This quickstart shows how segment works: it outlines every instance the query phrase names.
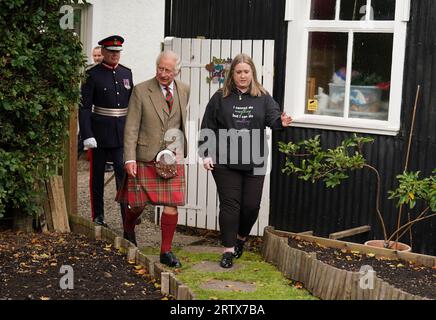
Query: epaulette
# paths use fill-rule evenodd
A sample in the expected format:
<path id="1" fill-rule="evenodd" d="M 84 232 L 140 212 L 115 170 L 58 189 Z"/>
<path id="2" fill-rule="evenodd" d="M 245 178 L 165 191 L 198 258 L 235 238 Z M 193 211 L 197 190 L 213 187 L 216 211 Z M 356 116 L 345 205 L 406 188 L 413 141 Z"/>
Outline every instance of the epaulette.
<path id="1" fill-rule="evenodd" d="M 128 67 L 122 64 L 118 64 L 118 65 L 123 67 L 129 70 L 130 71 L 132 70 Z"/>
<path id="2" fill-rule="evenodd" d="M 100 64 L 98 63 L 93 63 L 95 64 L 88 65 L 85 69 L 85 71 L 88 71 L 92 69 L 98 65 Z"/>

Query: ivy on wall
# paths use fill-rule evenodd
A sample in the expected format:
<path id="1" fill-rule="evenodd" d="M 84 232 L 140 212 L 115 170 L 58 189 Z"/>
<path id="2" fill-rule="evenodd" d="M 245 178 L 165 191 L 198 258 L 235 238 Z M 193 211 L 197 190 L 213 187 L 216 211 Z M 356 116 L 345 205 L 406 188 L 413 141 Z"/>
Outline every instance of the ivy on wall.
<path id="1" fill-rule="evenodd" d="M 72 108 L 77 108 L 80 95 L 79 85 L 83 75 L 83 69 L 85 62 L 79 37 L 70 29 L 61 27 L 60 20 L 64 14 L 59 11 L 61 7 L 71 1 L 59 0 L 33 1 L 16 0 L 1 0 L 0 5 L 0 213 L 0 218 L 7 209 L 14 209 L 31 214 L 36 214 L 39 210 L 37 185 L 56 173 L 56 168 L 62 163 L 64 156 L 63 144 L 68 135 L 68 121 Z"/>

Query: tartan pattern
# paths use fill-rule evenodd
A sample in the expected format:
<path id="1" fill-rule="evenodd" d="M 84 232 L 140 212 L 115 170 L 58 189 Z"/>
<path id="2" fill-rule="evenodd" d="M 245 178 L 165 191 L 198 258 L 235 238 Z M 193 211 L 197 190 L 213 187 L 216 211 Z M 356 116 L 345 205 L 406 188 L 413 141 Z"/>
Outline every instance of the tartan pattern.
<path id="1" fill-rule="evenodd" d="M 126 174 L 123 180 L 122 186 L 117 193 L 115 200 L 118 202 L 130 205 L 132 207 L 140 207 L 148 204 L 170 206 L 181 206 L 185 205 L 185 185 L 184 166 L 183 164 L 177 165 L 177 170 L 178 174 L 174 178 L 168 179 L 164 179 L 157 175 L 153 161 L 147 163 L 137 161 L 137 174 L 136 178 L 131 177 Z"/>
<path id="2" fill-rule="evenodd" d="M 173 104 L 174 104 L 174 99 L 170 89 L 168 85 L 164 86 L 165 90 L 166 90 L 166 94 L 165 99 L 167 103 L 169 111 L 171 112 Z"/>

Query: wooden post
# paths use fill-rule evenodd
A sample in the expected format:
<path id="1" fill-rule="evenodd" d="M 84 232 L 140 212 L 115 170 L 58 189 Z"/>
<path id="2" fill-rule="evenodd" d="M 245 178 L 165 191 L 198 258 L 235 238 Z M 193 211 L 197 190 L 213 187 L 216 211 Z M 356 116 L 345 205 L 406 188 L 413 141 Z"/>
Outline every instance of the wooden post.
<path id="1" fill-rule="evenodd" d="M 47 187 L 48 195 L 53 223 L 54 231 L 63 232 L 70 232 L 68 217 L 66 206 L 64 189 L 61 176 L 54 176 L 49 179 Z"/>
<path id="2" fill-rule="evenodd" d="M 367 225 L 363 226 L 345 230 L 339 232 L 331 233 L 329 236 L 330 239 L 339 239 L 367 232 L 371 230 L 371 226 Z"/>
<path id="3" fill-rule="evenodd" d="M 309 231 L 299 232 L 298 235 L 311 235 L 312 236 L 313 235 L 313 231 L 311 230 Z"/>
<path id="4" fill-rule="evenodd" d="M 102 240 L 102 226 L 96 226 L 94 227 L 95 229 L 95 240 Z"/>
<path id="5" fill-rule="evenodd" d="M 138 250 L 137 247 L 129 247 L 127 253 L 127 259 L 130 263 L 134 262 L 133 263 L 137 262 L 135 261 L 136 257 L 136 251 Z"/>
<path id="6" fill-rule="evenodd" d="M 64 147 L 65 148 L 66 156 L 63 166 L 62 170 L 62 174 L 64 183 L 64 189 L 66 202 L 66 206 L 68 214 L 73 215 L 77 215 L 77 157 L 78 143 L 77 138 L 78 130 L 77 121 L 78 111 L 76 107 L 74 107 L 71 113 L 69 121 L 69 137 L 66 139 Z"/>
<path id="7" fill-rule="evenodd" d="M 170 293 L 170 273 L 168 272 L 162 272 L 161 275 L 161 290 L 162 294 L 167 295 Z"/>
<path id="8" fill-rule="evenodd" d="M 116 249 L 120 249 L 121 245 L 121 242 L 122 238 L 118 236 L 116 238 L 115 236 L 114 243 L 114 248 Z"/>
<path id="9" fill-rule="evenodd" d="M 177 294 L 176 299 L 179 300 L 189 300 L 189 288 L 185 285 L 179 285 L 177 289 Z"/>

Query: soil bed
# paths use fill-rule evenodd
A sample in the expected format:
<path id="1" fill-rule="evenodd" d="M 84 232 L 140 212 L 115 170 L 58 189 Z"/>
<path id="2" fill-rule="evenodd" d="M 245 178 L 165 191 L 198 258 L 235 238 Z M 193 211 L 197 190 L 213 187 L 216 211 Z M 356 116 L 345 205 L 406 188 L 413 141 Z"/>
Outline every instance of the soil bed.
<path id="1" fill-rule="evenodd" d="M 413 264 L 407 261 L 377 258 L 370 254 L 361 253 L 357 251 L 353 251 L 349 252 L 333 248 L 329 248 L 318 244 L 302 240 L 297 237 L 288 237 L 288 244 L 292 247 L 307 252 L 315 252 L 317 259 L 336 268 L 354 272 L 358 272 L 362 266 L 371 266 L 378 277 L 399 289 L 412 294 L 431 299 L 436 299 L 436 269 Z"/>
<path id="2" fill-rule="evenodd" d="M 95 300 L 99 299 L 110 300 L 160 300 L 164 297 L 145 270 L 139 266 L 127 263 L 125 255 L 112 248 L 111 244 L 100 241 L 91 240 L 82 235 L 70 233 L 70 234 L 43 233 L 33 234 L 16 233 L 9 231 L 2 231 L 0 235 L 0 300 L 20 299 L 18 300 L 44 300 Z M 74 283 L 74 289 L 61 289 L 60 284 L 70 283 L 60 279 L 69 273 L 59 272 L 64 264 L 73 267 Z"/>

